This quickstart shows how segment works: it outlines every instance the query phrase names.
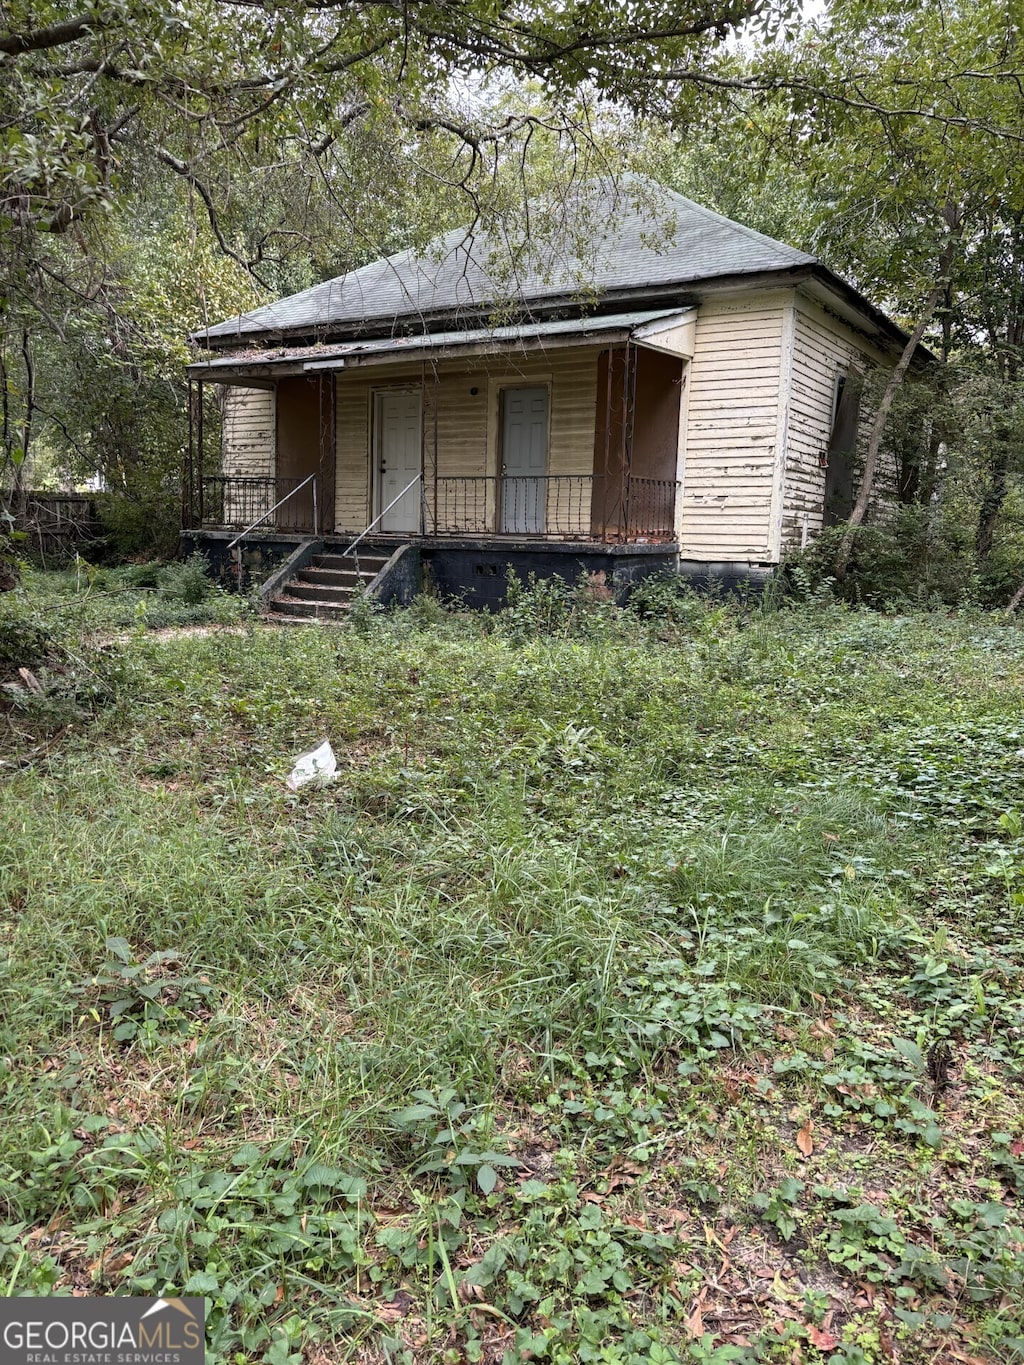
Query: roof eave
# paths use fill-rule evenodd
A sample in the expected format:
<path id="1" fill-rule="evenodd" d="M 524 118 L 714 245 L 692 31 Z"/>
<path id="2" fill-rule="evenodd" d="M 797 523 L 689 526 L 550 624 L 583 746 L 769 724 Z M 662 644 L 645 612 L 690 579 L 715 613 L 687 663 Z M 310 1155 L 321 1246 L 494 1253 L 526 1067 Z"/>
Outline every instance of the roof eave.
<path id="1" fill-rule="evenodd" d="M 702 296 L 740 288 L 796 287 L 812 278 L 827 287 L 866 321 L 866 331 L 887 348 L 902 352 L 910 336 L 851 285 L 821 263 L 813 260 L 784 268 L 747 273 L 737 272 L 694 280 L 662 283 L 603 292 L 595 302 L 602 311 L 610 312 L 618 307 L 666 302 L 677 307 L 688 307 L 700 303 Z M 217 351 L 248 344 L 264 349 L 280 346 L 370 340 L 394 335 L 397 319 L 388 316 L 362 319 L 359 325 L 281 328 L 210 337 L 202 331 L 191 335 L 189 341 L 202 351 Z M 416 319 L 425 333 L 454 325 L 466 329 L 487 325 L 492 312 L 487 308 L 472 310 L 463 307 L 425 312 Z M 577 294 L 566 293 L 523 300 L 524 312 L 533 319 L 568 309 L 582 316 L 585 307 Z M 912 364 L 918 371 L 936 363 L 936 358 L 924 345 L 918 345 Z"/>
<path id="2" fill-rule="evenodd" d="M 818 280 L 864 317 L 875 331 L 879 341 L 887 342 L 892 349 L 903 352 L 911 336 L 879 308 L 874 305 L 853 286 L 819 262 L 808 273 L 808 277 Z M 919 343 L 912 358 L 911 365 L 916 370 L 921 371 L 938 363 L 938 359 L 927 347 Z"/>
<path id="3" fill-rule="evenodd" d="M 781 269 L 749 273 L 741 272 L 692 280 L 668 281 L 637 288 L 610 289 L 595 297 L 594 304 L 603 311 L 611 311 L 621 305 L 636 306 L 647 301 L 668 300 L 673 306 L 686 307 L 698 303 L 701 292 L 709 288 L 749 285 L 754 289 L 770 283 L 796 283 L 807 276 L 811 264 L 801 264 Z M 202 349 L 217 350 L 248 343 L 265 348 L 276 345 L 368 339 L 392 334 L 399 319 L 387 316 L 363 318 L 357 326 L 328 324 L 235 332 L 212 337 L 201 331 L 189 335 L 189 342 Z M 424 331 L 436 330 L 438 324 L 455 324 L 467 328 L 486 324 L 494 311 L 488 304 L 472 311 L 464 306 L 421 313 L 415 319 Z M 556 311 L 569 309 L 582 315 L 586 306 L 577 291 L 556 295 L 544 295 L 522 299 L 523 311 L 534 319 Z"/>

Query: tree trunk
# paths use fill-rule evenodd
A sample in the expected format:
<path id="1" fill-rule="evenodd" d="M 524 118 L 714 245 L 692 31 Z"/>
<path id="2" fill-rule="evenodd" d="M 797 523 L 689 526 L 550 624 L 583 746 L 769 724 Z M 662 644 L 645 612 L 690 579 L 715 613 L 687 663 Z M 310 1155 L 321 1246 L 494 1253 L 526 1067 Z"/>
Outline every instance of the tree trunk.
<path id="1" fill-rule="evenodd" d="M 34 369 L 32 361 L 28 329 L 23 329 L 22 334 L 22 353 L 25 370 L 26 386 L 25 407 L 22 428 L 21 459 L 14 466 L 14 482 L 13 489 L 15 514 L 19 525 L 24 527 L 27 519 L 27 488 L 26 484 L 34 411 Z"/>
<path id="2" fill-rule="evenodd" d="M 885 388 L 871 428 L 858 495 L 836 554 L 834 573 L 839 582 L 844 579 L 852 552 L 857 528 L 862 524 L 871 498 L 884 434 L 891 406 L 936 310 L 946 295 L 950 282 L 950 272 L 963 230 L 962 215 L 953 205 L 947 205 L 943 213 L 949 232 L 939 260 L 939 277 L 926 299 L 917 323 Z"/>
<path id="3" fill-rule="evenodd" d="M 984 564 L 991 552 L 996 524 L 1008 490 L 1009 450 L 1005 440 L 998 440 L 997 445 L 997 454 L 992 466 L 989 484 L 981 503 L 975 541 L 976 558 L 979 564 Z"/>

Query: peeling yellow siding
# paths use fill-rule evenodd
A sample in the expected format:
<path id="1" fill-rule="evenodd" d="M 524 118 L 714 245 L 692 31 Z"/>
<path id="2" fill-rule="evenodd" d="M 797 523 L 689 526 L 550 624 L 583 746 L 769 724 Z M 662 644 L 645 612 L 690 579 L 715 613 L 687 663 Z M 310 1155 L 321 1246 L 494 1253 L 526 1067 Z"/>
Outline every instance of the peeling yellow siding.
<path id="1" fill-rule="evenodd" d="M 273 390 L 227 386 L 224 392 L 222 436 L 222 468 L 225 475 L 235 477 L 274 477 L 274 441 L 275 411 Z"/>
<path id="2" fill-rule="evenodd" d="M 484 357 L 470 361 L 439 361 L 436 378 L 432 367 L 380 365 L 337 374 L 337 444 L 336 527 L 339 532 L 362 531 L 378 509 L 371 509 L 372 430 L 372 396 L 375 391 L 395 387 L 423 389 L 423 439 L 428 488 L 433 472 L 436 416 L 437 470 L 439 476 L 471 477 L 498 474 L 499 393 L 503 387 L 542 385 L 550 389 L 549 473 L 554 474 L 591 474 L 593 466 L 597 362 L 598 347 L 561 349 L 529 356 Z"/>
<path id="3" fill-rule="evenodd" d="M 690 363 L 683 468 L 680 555 L 685 559 L 721 561 L 769 558 L 770 524 L 779 411 L 783 321 L 792 296 L 781 292 L 762 296 L 750 293 L 704 304 L 698 314 L 693 358 Z"/>
<path id="4" fill-rule="evenodd" d="M 836 378 L 852 366 L 865 370 L 871 365 L 887 363 L 884 356 L 844 323 L 798 293 L 792 370 L 790 408 L 785 471 L 785 494 L 782 522 L 782 548 L 799 546 L 805 536 L 814 537 L 823 527 L 825 472 L 823 461 L 831 434 Z M 862 407 L 861 420 L 862 440 L 872 416 Z"/>

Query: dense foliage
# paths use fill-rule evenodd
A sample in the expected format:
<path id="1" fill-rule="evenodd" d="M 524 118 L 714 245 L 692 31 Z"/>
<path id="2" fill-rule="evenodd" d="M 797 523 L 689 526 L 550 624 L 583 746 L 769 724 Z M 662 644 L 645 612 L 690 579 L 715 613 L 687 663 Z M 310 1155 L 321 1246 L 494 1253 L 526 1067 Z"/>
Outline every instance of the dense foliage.
<path id="1" fill-rule="evenodd" d="M 531 191 L 547 189 L 609 165 L 598 100 L 612 107 L 629 97 L 624 81 L 673 69 L 697 75 L 728 32 L 747 20 L 769 30 L 792 5 L 786 0 L 560 5 L 530 2 L 505 8 L 480 0 L 451 5 L 281 0 L 269 5 L 195 0 L 171 7 L 135 0 L 99 7 L 3 0 L 0 20 L 0 480 L 22 482 L 33 457 L 37 483 L 51 465 L 80 477 L 100 471 L 113 495 L 128 503 L 122 544 L 131 549 L 131 530 L 171 523 L 185 431 L 182 371 L 188 331 L 428 238 L 466 217 L 501 226 L 516 258 L 544 229 L 536 214 L 526 234 L 523 204 Z"/>
<path id="2" fill-rule="evenodd" d="M 1024 839 L 1019 786 L 1024 638 L 1012 623 L 976 612 L 885 616 L 813 602 L 778 609 L 694 599 L 670 583 L 646 585 L 628 610 L 541 583 L 496 617 L 450 615 L 428 600 L 399 615 L 360 613 L 350 627 L 153 636 L 140 629 L 115 648 L 73 639 L 52 608 L 75 584 L 33 580 L 3 604 L 51 631 L 24 646 L 31 672 L 56 641 L 102 681 L 70 698 L 9 691 L 0 758 L 0 931 L 4 935 L 2 1188 L 7 1212 L 0 1265 L 9 1292 L 189 1292 L 207 1297 L 214 1360 L 493 1361 L 853 1364 L 1024 1360 L 1022 1305 Z M 342 766 L 335 783 L 291 794 L 282 782 L 296 753 L 327 736 Z"/>

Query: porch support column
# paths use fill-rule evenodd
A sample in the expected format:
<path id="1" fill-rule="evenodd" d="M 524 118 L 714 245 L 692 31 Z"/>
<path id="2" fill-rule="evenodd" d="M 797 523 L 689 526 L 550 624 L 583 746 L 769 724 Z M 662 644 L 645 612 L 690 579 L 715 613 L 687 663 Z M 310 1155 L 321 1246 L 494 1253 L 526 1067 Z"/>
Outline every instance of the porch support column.
<path id="1" fill-rule="evenodd" d="M 194 382 L 190 374 L 187 378 L 187 410 L 188 432 L 182 482 L 181 530 L 193 529 L 195 513 L 194 466 Z"/>
<path id="2" fill-rule="evenodd" d="M 203 381 L 199 379 L 196 386 L 197 392 L 197 477 L 198 491 L 199 525 L 202 526 L 205 519 L 205 510 L 204 501 L 205 497 L 204 476 L 205 467 L 204 460 L 204 388 Z"/>
<path id="3" fill-rule="evenodd" d="M 439 377 L 438 369 L 436 360 L 432 358 L 433 388 L 433 408 L 432 415 L 433 437 L 433 502 L 435 531 L 437 526 L 438 483 L 439 473 L 438 469 Z"/>
<path id="4" fill-rule="evenodd" d="M 622 392 L 620 437 L 621 443 L 621 458 L 619 468 L 620 486 L 618 504 L 618 540 L 625 541 L 628 532 L 629 518 L 629 495 L 633 437 L 633 406 L 635 395 L 635 353 L 628 340 L 622 350 Z"/>

